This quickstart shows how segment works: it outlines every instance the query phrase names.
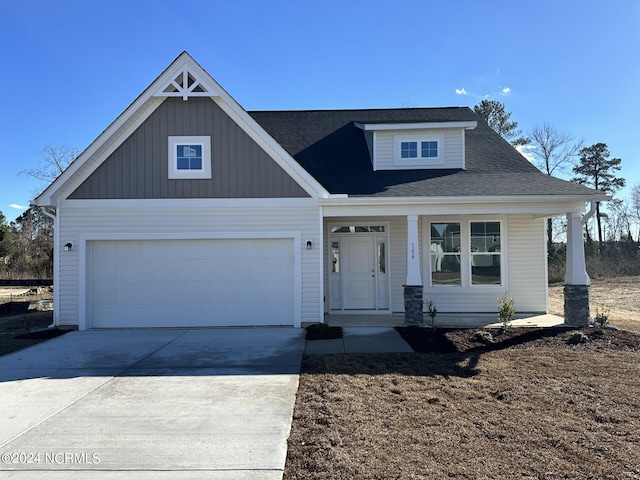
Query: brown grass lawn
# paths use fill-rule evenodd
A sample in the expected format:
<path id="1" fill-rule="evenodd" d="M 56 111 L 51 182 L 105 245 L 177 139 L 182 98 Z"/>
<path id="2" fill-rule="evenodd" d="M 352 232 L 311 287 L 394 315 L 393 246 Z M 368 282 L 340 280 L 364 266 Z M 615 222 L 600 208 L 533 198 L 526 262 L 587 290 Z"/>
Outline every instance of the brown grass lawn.
<path id="1" fill-rule="evenodd" d="M 460 353 L 438 354 L 397 354 L 310 356 L 304 358 L 290 439 L 284 479 L 640 479 L 640 338 L 621 332 L 622 343 L 615 343 L 616 332 L 605 331 L 602 337 L 597 336 L 588 344 L 570 345 L 563 341 L 571 332 L 563 333 L 552 340 L 489 351 L 466 348 Z M 599 300 L 611 310 L 612 323 L 639 331 L 640 278 L 618 284 L 594 282 L 594 297 L 598 303 L 598 291 L 610 293 Z M 629 338 L 636 343 L 629 349 Z"/>
<path id="2" fill-rule="evenodd" d="M 628 277 L 619 277 L 607 279 L 594 279 L 590 291 L 590 304 L 591 314 L 595 315 L 597 311 L 601 312 L 608 309 L 610 323 L 626 330 L 640 333 L 640 276 L 632 276 Z M 550 313 L 563 316 L 563 284 L 549 286 L 549 295 Z"/>

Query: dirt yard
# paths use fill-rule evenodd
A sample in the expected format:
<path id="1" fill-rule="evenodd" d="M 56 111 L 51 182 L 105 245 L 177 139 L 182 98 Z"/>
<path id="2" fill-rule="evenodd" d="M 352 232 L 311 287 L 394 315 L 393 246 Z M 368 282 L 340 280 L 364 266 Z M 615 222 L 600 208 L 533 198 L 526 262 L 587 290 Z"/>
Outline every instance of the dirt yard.
<path id="1" fill-rule="evenodd" d="M 640 336 L 629 332 L 640 332 L 640 277 L 611 281 L 595 281 L 592 290 L 592 313 L 608 308 L 611 323 L 629 331 L 582 329 L 589 341 L 574 346 L 568 341 L 576 331 L 558 330 L 554 333 L 514 331 L 485 348 L 471 339 L 472 332 L 452 331 L 443 336 L 451 353 L 304 356 L 285 470 L 285 479 L 546 479 L 640 479 Z M 550 293 L 552 313 L 562 314 L 562 286 L 553 286 Z"/>
<path id="2" fill-rule="evenodd" d="M 592 316 L 598 312 L 609 311 L 609 320 L 611 324 L 633 332 L 640 333 L 640 276 L 599 279 L 593 280 L 590 292 L 590 307 Z M 549 286 L 549 293 L 550 313 L 563 316 L 563 284 Z"/>
<path id="3" fill-rule="evenodd" d="M 38 332 L 52 324 L 53 318 L 52 307 L 47 304 L 38 306 L 37 301 L 51 302 L 52 294 L 39 289 L 36 295 L 24 294 L 30 289 L 20 289 L 3 288 L 0 297 L 0 356 L 41 342 L 51 338 L 53 332 L 42 333 Z M 21 310 L 18 314 L 11 310 Z M 24 308 L 18 308 L 21 304 Z M 17 308 L 12 308 L 14 304 Z"/>

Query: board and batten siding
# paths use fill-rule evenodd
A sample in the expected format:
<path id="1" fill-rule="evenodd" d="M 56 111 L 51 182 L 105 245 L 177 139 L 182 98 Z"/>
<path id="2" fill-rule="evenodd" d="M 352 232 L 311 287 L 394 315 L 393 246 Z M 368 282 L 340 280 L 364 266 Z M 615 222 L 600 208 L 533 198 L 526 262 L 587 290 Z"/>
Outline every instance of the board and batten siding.
<path id="1" fill-rule="evenodd" d="M 394 163 L 395 147 L 394 140 L 395 136 L 409 135 L 414 136 L 420 136 L 420 134 L 431 135 L 444 135 L 444 163 L 430 164 L 426 159 L 424 167 L 417 167 L 413 165 L 405 167 L 409 169 L 424 168 L 447 169 L 458 169 L 463 168 L 464 150 L 464 130 L 460 129 L 432 129 L 425 131 L 405 130 L 401 130 L 390 132 L 377 131 L 374 136 L 375 148 L 374 147 L 375 157 L 374 165 L 376 170 L 395 170 L 403 168 Z"/>
<path id="2" fill-rule="evenodd" d="M 227 234 L 248 234 L 278 234 L 282 232 L 297 232 L 301 241 L 293 247 L 301 250 L 301 273 L 302 277 L 301 322 L 317 322 L 322 320 L 320 259 L 321 248 L 306 249 L 302 244 L 309 240 L 319 246 L 321 236 L 319 210 L 317 206 L 213 207 L 188 208 L 177 204 L 171 207 L 137 207 L 133 201 L 125 207 L 103 207 L 96 205 L 91 208 L 74 207 L 70 200 L 58 210 L 60 245 L 72 242 L 75 247 L 70 252 L 58 251 L 60 283 L 59 287 L 59 325 L 78 326 L 80 311 L 79 295 L 87 295 L 87 285 L 79 285 L 81 256 L 86 254 L 82 238 L 99 239 L 109 239 L 116 234 L 119 239 L 136 238 L 142 235 L 152 235 L 156 238 L 175 238 L 176 233 L 186 240 L 193 236 L 212 234 L 223 237 Z"/>
<path id="3" fill-rule="evenodd" d="M 253 140 L 209 97 L 193 97 L 184 102 L 181 98 L 168 98 L 67 198 L 72 199 L 142 199 L 165 198 L 286 198 L 309 197 L 307 193 Z M 211 179 L 168 179 L 168 140 L 168 136 L 211 136 Z"/>

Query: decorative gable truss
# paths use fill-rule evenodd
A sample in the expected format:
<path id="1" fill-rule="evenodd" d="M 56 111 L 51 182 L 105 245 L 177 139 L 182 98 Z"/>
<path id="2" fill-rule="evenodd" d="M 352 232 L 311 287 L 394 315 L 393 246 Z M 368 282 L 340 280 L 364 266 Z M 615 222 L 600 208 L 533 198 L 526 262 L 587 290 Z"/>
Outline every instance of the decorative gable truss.
<path id="1" fill-rule="evenodd" d="M 217 96 L 217 94 L 211 91 L 200 78 L 185 65 L 177 74 L 175 77 L 154 93 L 154 96 L 163 97 L 182 97 L 185 102 L 190 97 L 208 97 Z"/>

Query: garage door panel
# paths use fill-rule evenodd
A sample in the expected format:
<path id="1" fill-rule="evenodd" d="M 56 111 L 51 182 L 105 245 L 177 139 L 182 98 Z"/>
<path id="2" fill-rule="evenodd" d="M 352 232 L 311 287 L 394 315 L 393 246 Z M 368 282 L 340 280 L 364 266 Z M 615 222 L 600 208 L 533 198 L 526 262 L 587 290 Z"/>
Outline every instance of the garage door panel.
<path id="1" fill-rule="evenodd" d="M 223 240 L 206 240 L 93 241 L 90 250 L 91 254 L 89 277 L 89 324 L 95 328 L 176 326 L 292 325 L 294 321 L 294 268 L 292 239 L 245 239 Z"/>

